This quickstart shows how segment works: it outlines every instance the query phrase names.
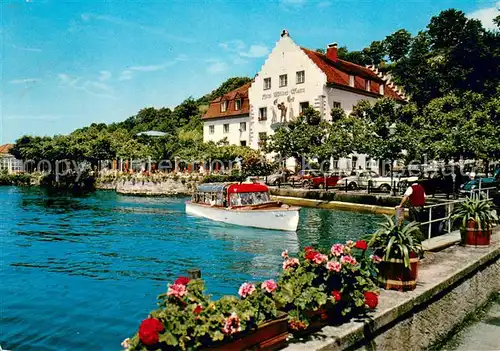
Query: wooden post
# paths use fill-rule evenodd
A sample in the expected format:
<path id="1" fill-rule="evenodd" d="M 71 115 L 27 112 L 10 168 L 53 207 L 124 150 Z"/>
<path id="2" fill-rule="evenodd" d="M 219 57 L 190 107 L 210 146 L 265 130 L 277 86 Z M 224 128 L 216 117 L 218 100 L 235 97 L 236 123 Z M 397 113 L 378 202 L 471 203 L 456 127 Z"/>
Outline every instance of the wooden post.
<path id="1" fill-rule="evenodd" d="M 187 271 L 189 279 L 201 279 L 201 270 L 197 268 L 193 268 L 195 269 L 190 269 Z"/>

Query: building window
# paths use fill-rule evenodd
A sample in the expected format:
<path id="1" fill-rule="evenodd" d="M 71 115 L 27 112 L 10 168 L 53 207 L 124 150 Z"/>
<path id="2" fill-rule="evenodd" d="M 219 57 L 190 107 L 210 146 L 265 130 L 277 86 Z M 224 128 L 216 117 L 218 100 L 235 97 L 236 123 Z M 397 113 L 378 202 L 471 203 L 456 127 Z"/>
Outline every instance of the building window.
<path id="1" fill-rule="evenodd" d="M 229 134 L 229 124 L 223 124 L 223 133 L 227 134 L 228 132 Z"/>
<path id="2" fill-rule="evenodd" d="M 300 102 L 299 107 L 299 111 L 300 113 L 305 112 L 303 111 L 309 107 L 309 102 Z"/>
<path id="3" fill-rule="evenodd" d="M 209 128 L 209 134 L 214 134 L 215 126 L 214 125 L 210 125 Z"/>
<path id="4" fill-rule="evenodd" d="M 240 146 L 246 146 L 247 144 L 245 140 L 241 140 L 240 142 Z"/>
<path id="5" fill-rule="evenodd" d="M 353 75 L 350 75 L 349 78 L 349 85 L 350 87 L 354 87 L 355 83 L 355 80 Z"/>
<path id="6" fill-rule="evenodd" d="M 333 104 L 333 108 L 341 108 L 341 103 L 336 101 L 334 101 Z"/>
<path id="7" fill-rule="evenodd" d="M 246 130 L 246 122 L 240 122 L 240 132 L 245 132 Z"/>
<path id="8" fill-rule="evenodd" d="M 332 168 L 334 169 L 338 169 L 338 165 L 339 161 L 338 159 L 332 159 Z"/>
<path id="9" fill-rule="evenodd" d="M 284 75 L 280 75 L 279 78 L 279 86 L 282 87 L 286 87 L 287 85 L 287 76 L 285 73 Z"/>
<path id="10" fill-rule="evenodd" d="M 370 91 L 370 88 L 371 84 L 370 80 L 366 79 L 365 82 L 365 89 L 366 91 Z"/>
<path id="11" fill-rule="evenodd" d="M 222 101 L 221 106 L 221 112 L 226 112 L 227 110 L 228 105 L 228 101 Z"/>
<path id="12" fill-rule="evenodd" d="M 356 169 L 357 165 L 358 158 L 355 156 L 353 156 L 352 159 L 352 169 Z"/>
<path id="13" fill-rule="evenodd" d="M 236 101 L 235 99 L 235 110 L 240 110 L 241 108 L 241 101 L 242 103 L 241 99 L 237 99 Z"/>
<path id="14" fill-rule="evenodd" d="M 259 108 L 259 121 L 262 121 L 267 120 L 267 107 L 262 107 L 264 108 Z"/>
<path id="15" fill-rule="evenodd" d="M 258 142 L 259 146 L 261 146 L 265 145 L 267 138 L 267 133 L 265 132 L 259 132 L 258 137 L 259 137 L 259 141 Z"/>
<path id="16" fill-rule="evenodd" d="M 271 78 L 264 78 L 264 90 L 267 90 L 271 89 Z"/>
<path id="17" fill-rule="evenodd" d="M 300 71 L 296 72 L 296 84 L 301 84 L 305 82 L 305 71 Z"/>
<path id="18" fill-rule="evenodd" d="M 365 163 L 365 169 L 371 169 L 372 161 L 371 163 L 371 158 L 369 157 L 367 157 Z"/>
<path id="19" fill-rule="evenodd" d="M 384 84 L 380 84 L 379 89 L 379 91 L 380 95 L 384 95 Z"/>

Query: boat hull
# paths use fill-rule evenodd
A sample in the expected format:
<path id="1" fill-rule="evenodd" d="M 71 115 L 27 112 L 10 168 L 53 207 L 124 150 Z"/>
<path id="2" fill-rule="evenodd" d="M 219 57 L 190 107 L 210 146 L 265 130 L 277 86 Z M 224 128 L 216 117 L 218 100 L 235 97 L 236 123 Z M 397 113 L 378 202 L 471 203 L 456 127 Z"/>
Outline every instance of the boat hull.
<path id="1" fill-rule="evenodd" d="M 288 231 L 296 231 L 298 225 L 300 208 L 296 207 L 268 209 L 258 210 L 260 209 L 248 210 L 237 210 L 218 207 L 212 207 L 195 203 L 186 202 L 186 213 L 192 215 L 207 218 L 213 220 L 237 225 L 268 229 Z"/>

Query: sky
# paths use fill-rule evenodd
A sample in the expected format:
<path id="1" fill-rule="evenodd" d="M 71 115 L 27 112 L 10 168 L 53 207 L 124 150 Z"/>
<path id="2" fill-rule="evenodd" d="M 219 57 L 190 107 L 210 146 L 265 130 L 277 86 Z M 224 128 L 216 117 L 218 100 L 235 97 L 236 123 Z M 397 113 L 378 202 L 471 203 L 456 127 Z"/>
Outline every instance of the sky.
<path id="1" fill-rule="evenodd" d="M 190 96 L 197 98 L 213 90 L 231 76 L 255 76 L 278 40 L 282 29 L 287 29 L 295 43 L 312 49 L 325 48 L 328 43 L 335 42 L 352 50 L 359 50 L 376 40 L 380 40 L 402 27 L 415 34 L 426 27 L 431 17 L 448 8 L 458 8 L 469 16 L 482 20 L 485 26 L 493 28 L 492 19 L 500 6 L 499 1 L 398 1 L 390 0 L 368 1 L 327 0 L 171 1 L 94 1 L 0 0 L 0 82 L 0 144 L 13 142 L 22 135 L 46 135 L 65 134 L 92 123 L 108 123 L 125 120 L 144 107 L 174 107 Z"/>

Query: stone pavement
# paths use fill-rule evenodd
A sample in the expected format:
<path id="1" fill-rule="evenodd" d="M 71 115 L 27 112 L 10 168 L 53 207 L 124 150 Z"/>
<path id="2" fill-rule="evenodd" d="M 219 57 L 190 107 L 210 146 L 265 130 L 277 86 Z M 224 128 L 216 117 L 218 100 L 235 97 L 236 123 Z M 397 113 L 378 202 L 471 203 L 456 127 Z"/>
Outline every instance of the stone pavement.
<path id="1" fill-rule="evenodd" d="M 500 296 L 492 304 L 481 320 L 467 327 L 459 333 L 456 336 L 449 344 L 450 348 L 445 347 L 445 349 L 451 349 L 461 351 L 469 351 L 474 350 L 481 351 L 500 350 Z"/>

